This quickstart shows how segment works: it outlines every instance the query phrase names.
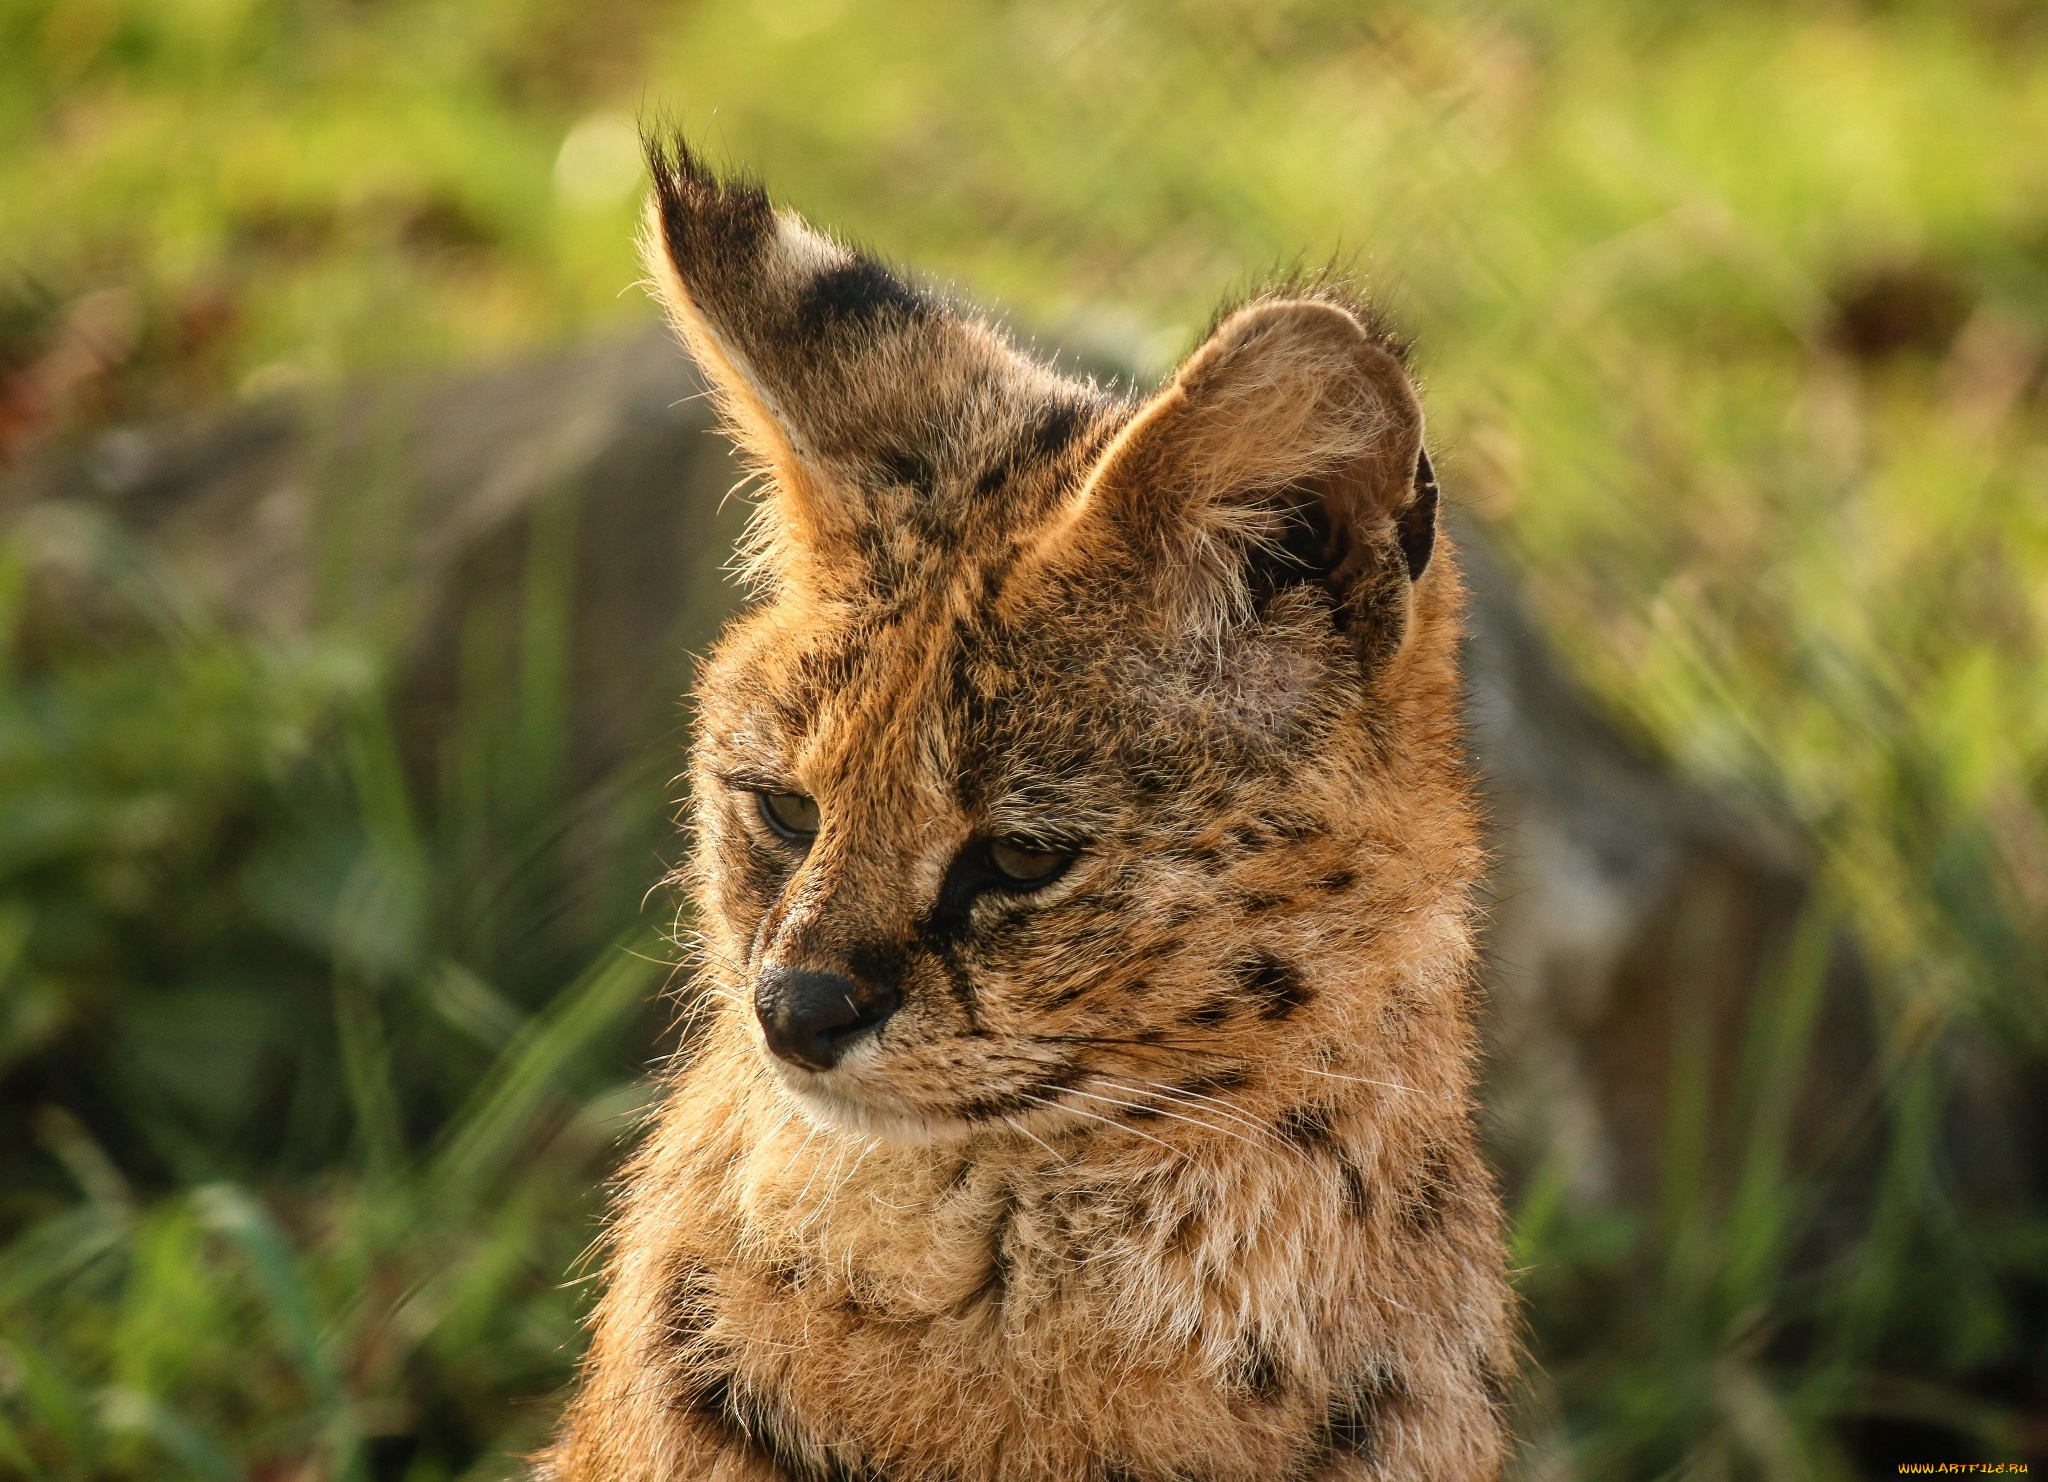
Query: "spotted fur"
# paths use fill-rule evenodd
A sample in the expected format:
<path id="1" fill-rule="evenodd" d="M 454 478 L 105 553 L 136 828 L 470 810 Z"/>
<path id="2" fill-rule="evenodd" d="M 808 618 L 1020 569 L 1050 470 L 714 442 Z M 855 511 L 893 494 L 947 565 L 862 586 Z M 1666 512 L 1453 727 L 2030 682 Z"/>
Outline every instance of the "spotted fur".
<path id="1" fill-rule="evenodd" d="M 823 1482 L 1197 1482 L 1492 1478 L 1504 1452 L 1496 1398 L 1515 1367 L 1494 1197 L 1470 1129 L 1472 885 L 1481 861 L 1455 718 L 1460 591 L 1401 351 L 1360 304 L 1329 288 L 1261 296 L 1227 314 L 1160 393 L 1130 401 L 1053 373 L 981 320 L 805 226 L 751 185 L 715 178 L 679 142 L 656 145 L 646 256 L 668 307 L 764 487 L 746 561 L 760 599 L 722 639 L 699 681 L 691 869 L 708 1015 L 624 1184 L 584 1376 L 541 1474 L 569 1482 L 715 1478 Z M 901 1006 L 822 1072 L 768 1053 L 755 998 L 769 967 L 834 973 Z M 1041 888 L 994 887 L 986 861 L 997 838 L 1073 855 Z M 815 798 L 823 823 L 806 844 L 764 826 L 761 791 Z"/>

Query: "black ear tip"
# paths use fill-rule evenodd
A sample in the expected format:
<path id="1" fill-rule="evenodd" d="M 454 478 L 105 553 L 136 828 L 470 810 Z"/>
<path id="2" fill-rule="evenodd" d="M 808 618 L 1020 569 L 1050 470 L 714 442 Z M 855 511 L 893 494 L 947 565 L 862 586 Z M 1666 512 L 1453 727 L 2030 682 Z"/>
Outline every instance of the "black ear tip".
<path id="1" fill-rule="evenodd" d="M 680 130 L 670 125 L 651 125 L 643 123 L 640 130 L 641 144 L 655 191 L 664 201 L 692 186 L 703 187 L 715 185 Z"/>
<path id="2" fill-rule="evenodd" d="M 1433 466 L 1425 449 L 1418 453 L 1414 482 L 1415 496 L 1398 518 L 1398 538 L 1411 581 L 1419 580 L 1428 566 L 1434 547 L 1440 493 Z"/>
<path id="3" fill-rule="evenodd" d="M 698 267 L 711 258 L 738 267 L 750 262 L 774 231 L 773 209 L 763 188 L 743 175 L 721 180 L 692 149 L 679 128 L 643 127 L 642 138 L 666 244 L 679 266 Z"/>

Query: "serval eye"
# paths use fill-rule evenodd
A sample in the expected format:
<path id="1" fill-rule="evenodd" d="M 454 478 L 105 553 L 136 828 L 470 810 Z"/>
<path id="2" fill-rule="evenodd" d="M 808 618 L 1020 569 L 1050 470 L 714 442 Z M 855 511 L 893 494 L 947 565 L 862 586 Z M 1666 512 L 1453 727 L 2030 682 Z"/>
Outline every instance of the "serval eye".
<path id="1" fill-rule="evenodd" d="M 819 806 L 815 800 L 801 794 L 763 791 L 757 794 L 761 815 L 770 828 L 781 837 L 796 841 L 807 841 L 818 832 L 821 822 Z"/>
<path id="2" fill-rule="evenodd" d="M 1038 885 L 1047 883 L 1064 869 L 1074 857 L 1073 851 L 1044 849 L 1022 841 L 996 840 L 990 844 L 989 856 L 996 869 L 1007 881 L 1022 885 Z"/>

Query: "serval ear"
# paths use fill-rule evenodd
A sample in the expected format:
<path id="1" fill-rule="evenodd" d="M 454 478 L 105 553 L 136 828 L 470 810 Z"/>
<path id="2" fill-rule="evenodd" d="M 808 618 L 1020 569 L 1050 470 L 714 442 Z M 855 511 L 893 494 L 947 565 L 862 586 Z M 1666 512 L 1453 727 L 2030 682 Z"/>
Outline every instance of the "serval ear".
<path id="1" fill-rule="evenodd" d="M 743 179 L 719 180 L 680 138 L 647 140 L 653 190 L 640 248 L 675 330 L 706 377 L 726 428 L 756 473 L 766 478 L 771 542 L 814 551 L 854 535 L 861 521 L 859 447 L 849 446 L 839 414 L 849 381 L 880 379 L 892 340 L 943 313 L 941 307 L 873 262 L 813 230 L 792 213 L 775 210 L 762 187 Z"/>
<path id="2" fill-rule="evenodd" d="M 1000 333 L 900 279 L 886 268 L 774 207 L 757 184 L 716 178 L 680 139 L 648 141 L 653 188 L 641 249 L 671 320 L 708 379 L 727 428 L 767 485 L 750 559 L 753 575 L 774 583 L 803 567 L 802 587 L 826 591 L 873 580 L 908 531 L 943 532 L 956 489 L 970 486 L 988 458 L 988 444 L 1045 418 L 1063 394 L 1055 376 L 1021 356 Z"/>
<path id="3" fill-rule="evenodd" d="M 1336 619 L 1369 658 L 1399 646 L 1412 587 L 1427 571 L 1436 536 L 1437 487 L 1422 445 L 1423 413 L 1402 362 L 1381 338 L 1341 305 L 1311 298 L 1259 301 L 1230 315 L 1109 445 L 1040 554 L 1054 564 L 1143 566 L 1174 623 L 1206 631 L 1243 619 L 1284 586 L 1314 581 L 1328 589 Z"/>

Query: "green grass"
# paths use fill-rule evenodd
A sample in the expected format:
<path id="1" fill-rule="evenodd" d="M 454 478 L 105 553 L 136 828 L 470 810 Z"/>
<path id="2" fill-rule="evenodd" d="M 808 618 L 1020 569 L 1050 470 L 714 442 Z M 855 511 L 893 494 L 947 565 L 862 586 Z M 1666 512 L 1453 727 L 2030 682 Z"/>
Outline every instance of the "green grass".
<path id="1" fill-rule="evenodd" d="M 609 890 L 572 889 L 562 821 L 581 803 L 560 784 L 561 531 L 539 525 L 512 651 L 481 665 L 439 757 L 440 792 L 421 794 L 384 712 L 374 655 L 342 638 L 280 649 L 214 632 L 145 561 L 100 549 L 97 622 L 60 624 L 21 600 L 4 612 L 8 652 L 33 655 L 0 679 L 0 848 L 4 848 L 5 1186 L 0 1206 L 0 1474 L 39 1477 L 312 1475 L 362 1479 L 505 1471 L 504 1452 L 545 1438 L 549 1397 L 568 1380 L 585 1292 L 574 1279 L 615 1153 L 645 1106 L 642 1064 L 664 1023 L 670 945 L 636 922 L 638 870 Z M 604 781 L 641 821 L 621 836 L 620 853 L 641 859 L 663 825 L 662 792 L 637 770 Z"/>
<path id="2" fill-rule="evenodd" d="M 1609 706 L 1686 773 L 1799 821 L 1822 879 L 1807 938 L 1750 1030 L 1735 1106 L 1717 1113 L 1676 1074 L 1661 1210 L 1579 1209 L 1542 1168 L 1520 1194 L 1518 1237 L 1538 1356 L 1525 1469 L 1535 1477 L 1850 1478 L 1886 1434 L 1988 1456 L 2044 1447 L 2047 1364 L 2015 1323 L 2048 1282 L 2042 1207 L 1960 1205 L 1945 1180 L 1955 1086 L 1991 1075 L 2037 1085 L 2048 1062 L 2048 455 L 2048 28 L 2025 4 L 1268 3 L 718 0 L 591 7 L 562 0 L 0 0 L 0 429 L 68 344 L 113 366 L 69 381 L 46 435 L 182 403 L 509 353 L 649 317 L 630 247 L 638 189 L 622 144 L 637 115 L 670 117 L 815 217 L 1069 340 L 1159 370 L 1192 341 L 1219 294 L 1295 263 L 1353 265 L 1418 337 L 1447 483 L 1517 555 L 1548 627 Z M 660 978 L 637 916 L 670 757 L 613 785 L 632 845 L 568 913 L 559 649 L 561 592 L 537 556 L 519 641 L 480 667 L 432 786 L 399 763 L 377 633 L 334 628 L 290 650 L 233 638 L 117 544 L 105 547 L 116 621 L 52 636 L 16 561 L 0 583 L 11 656 L 0 698 L 0 1109 L 31 1150 L 0 1154 L 0 1476 L 204 1476 L 493 1476 L 538 1436 L 573 1355 L 581 1288 L 565 1289 L 658 1017 L 633 1006 Z M 1862 942 L 1876 983 L 1866 1011 L 1885 1071 L 1840 1158 L 1795 1153 L 1786 1131 L 1830 932 Z"/>

